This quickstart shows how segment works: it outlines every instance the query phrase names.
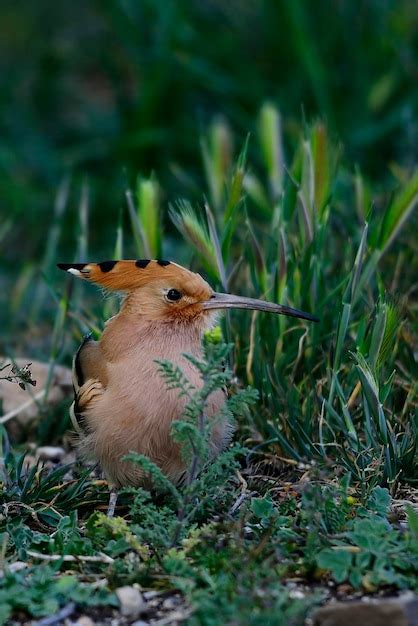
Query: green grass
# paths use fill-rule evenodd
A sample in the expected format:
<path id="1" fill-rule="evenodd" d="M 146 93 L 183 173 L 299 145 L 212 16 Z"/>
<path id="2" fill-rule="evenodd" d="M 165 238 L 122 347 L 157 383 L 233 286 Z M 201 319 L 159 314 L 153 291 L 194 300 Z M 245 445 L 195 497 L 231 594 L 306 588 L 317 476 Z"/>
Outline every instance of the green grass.
<path id="1" fill-rule="evenodd" d="M 75 612 L 118 610 L 117 587 L 134 584 L 164 594 L 180 592 L 188 624 L 301 624 L 312 608 L 338 592 L 339 586 L 368 593 L 390 593 L 417 586 L 417 515 L 412 508 L 398 503 L 410 499 L 418 477 L 416 461 L 416 367 L 413 357 L 412 326 L 415 312 L 411 303 L 414 275 L 411 220 L 418 193 L 416 173 L 400 168 L 388 194 L 373 188 L 356 168 L 346 162 L 322 121 L 302 128 L 294 155 L 285 157 L 280 115 L 272 104 L 263 106 L 256 125 L 258 130 L 234 153 L 233 136 L 225 121 L 215 121 L 202 140 L 201 204 L 171 197 L 169 211 L 157 178 L 139 178 L 127 195 L 127 208 L 114 225 L 114 243 L 100 253 L 102 258 L 165 256 L 203 272 L 214 287 L 275 301 L 314 313 L 321 319 L 317 325 L 281 316 L 233 312 L 221 322 L 230 353 L 217 332 L 206 338 L 207 365 L 200 365 L 206 386 L 201 394 L 194 395 L 180 373 L 165 362 L 160 365 L 168 383 L 190 394 L 189 410 L 173 430 L 189 458 L 189 480 L 184 488 L 174 488 L 147 459 L 135 457 L 154 477 L 155 490 L 126 489 L 115 520 L 105 518 L 106 487 L 81 467 L 26 468 L 21 446 L 10 446 L 5 434 L 2 458 L 2 559 L 4 575 L 0 580 L 2 616 L 45 616 L 73 602 Z M 65 181 L 59 191 L 40 274 L 29 262 L 22 265 L 11 293 L 7 322 L 10 357 L 20 345 L 30 352 L 31 334 L 36 327 L 44 359 L 68 364 L 79 340 L 87 330 L 99 334 L 105 320 L 117 310 L 115 299 L 102 300 L 86 285 L 64 282 L 53 267 L 61 259 L 62 218 L 71 184 Z M 208 461 L 208 425 L 197 424 L 208 389 L 230 386 L 229 410 L 237 421 L 236 443 L 212 463 Z M 98 260 L 88 233 L 94 228 L 84 187 L 73 240 L 74 260 Z M 67 410 L 63 408 L 48 417 L 48 441 L 60 441 Z M 19 571 L 12 566 L 18 560 L 26 565 Z M 33 440 L 41 441 L 42 424 Z"/>

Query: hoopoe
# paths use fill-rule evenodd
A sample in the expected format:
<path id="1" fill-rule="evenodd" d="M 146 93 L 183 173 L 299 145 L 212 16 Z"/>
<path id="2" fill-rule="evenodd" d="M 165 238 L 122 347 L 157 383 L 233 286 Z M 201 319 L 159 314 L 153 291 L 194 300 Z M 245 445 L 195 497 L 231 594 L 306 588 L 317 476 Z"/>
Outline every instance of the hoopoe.
<path id="1" fill-rule="evenodd" d="M 185 407 L 185 399 L 178 396 L 178 390 L 168 389 L 158 370 L 157 359 L 166 359 L 179 366 L 196 389 L 203 385 L 198 372 L 183 355 L 187 353 L 201 359 L 203 333 L 214 325 L 219 310 L 229 308 L 254 309 L 316 321 L 314 316 L 295 309 L 261 300 L 215 292 L 201 276 L 175 263 L 161 260 L 122 260 L 82 264 L 58 264 L 58 267 L 82 279 L 96 283 L 106 289 L 122 292 L 124 297 L 119 313 L 107 322 L 100 340 L 85 339 L 76 353 L 73 364 L 73 377 L 75 396 L 73 411 L 80 434 L 79 446 L 84 457 L 92 457 L 98 461 L 110 485 L 116 488 L 127 485 L 142 485 L 146 479 L 138 466 L 121 459 L 132 450 L 147 456 L 175 483 L 179 483 L 186 472 L 179 447 L 169 435 L 172 421 L 181 417 Z M 232 424 L 217 422 L 213 430 L 212 443 L 214 454 L 222 449 L 229 443 L 232 433 Z M 218 413 L 225 399 L 224 392 L 218 389 L 209 398 L 206 415 L 209 419 Z"/>

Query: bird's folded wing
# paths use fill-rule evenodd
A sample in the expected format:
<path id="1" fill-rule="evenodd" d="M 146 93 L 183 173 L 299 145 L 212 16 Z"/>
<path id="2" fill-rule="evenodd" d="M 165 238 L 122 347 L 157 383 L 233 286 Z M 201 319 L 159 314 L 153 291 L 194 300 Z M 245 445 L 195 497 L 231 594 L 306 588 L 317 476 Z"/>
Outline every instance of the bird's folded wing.
<path id="1" fill-rule="evenodd" d="M 84 339 L 74 357 L 72 369 L 73 373 L 73 384 L 76 395 L 80 388 L 90 379 L 94 379 L 100 381 L 106 387 L 107 380 L 106 363 L 99 343 L 94 341 L 89 334 Z"/>
<path id="2" fill-rule="evenodd" d="M 83 414 L 98 395 L 104 392 L 107 382 L 106 363 L 99 343 L 93 340 L 90 336 L 86 336 L 74 357 L 72 371 L 75 400 L 70 410 L 71 419 L 77 431 L 84 431 L 84 421 Z"/>

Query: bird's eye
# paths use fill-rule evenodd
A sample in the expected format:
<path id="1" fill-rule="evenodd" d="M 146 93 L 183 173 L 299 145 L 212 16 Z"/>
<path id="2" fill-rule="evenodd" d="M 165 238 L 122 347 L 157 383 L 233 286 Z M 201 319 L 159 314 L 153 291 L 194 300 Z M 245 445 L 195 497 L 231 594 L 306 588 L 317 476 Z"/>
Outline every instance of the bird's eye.
<path id="1" fill-rule="evenodd" d="M 170 289 L 167 293 L 166 295 L 167 299 L 173 302 L 180 300 L 182 296 L 181 292 L 176 289 Z"/>

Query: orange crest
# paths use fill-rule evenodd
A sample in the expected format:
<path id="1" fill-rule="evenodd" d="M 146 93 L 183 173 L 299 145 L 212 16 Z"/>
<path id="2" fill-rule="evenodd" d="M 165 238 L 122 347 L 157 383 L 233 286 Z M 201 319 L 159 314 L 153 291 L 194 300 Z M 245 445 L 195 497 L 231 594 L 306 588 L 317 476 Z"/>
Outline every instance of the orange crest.
<path id="1" fill-rule="evenodd" d="M 98 284 L 107 289 L 118 291 L 131 291 L 156 281 L 167 280 L 181 281 L 187 284 L 198 276 L 202 280 L 200 276 L 173 262 L 162 260 L 128 260 L 112 261 L 108 260 L 98 263 L 77 263 L 69 264 L 59 263 L 58 267 L 78 277 Z"/>

